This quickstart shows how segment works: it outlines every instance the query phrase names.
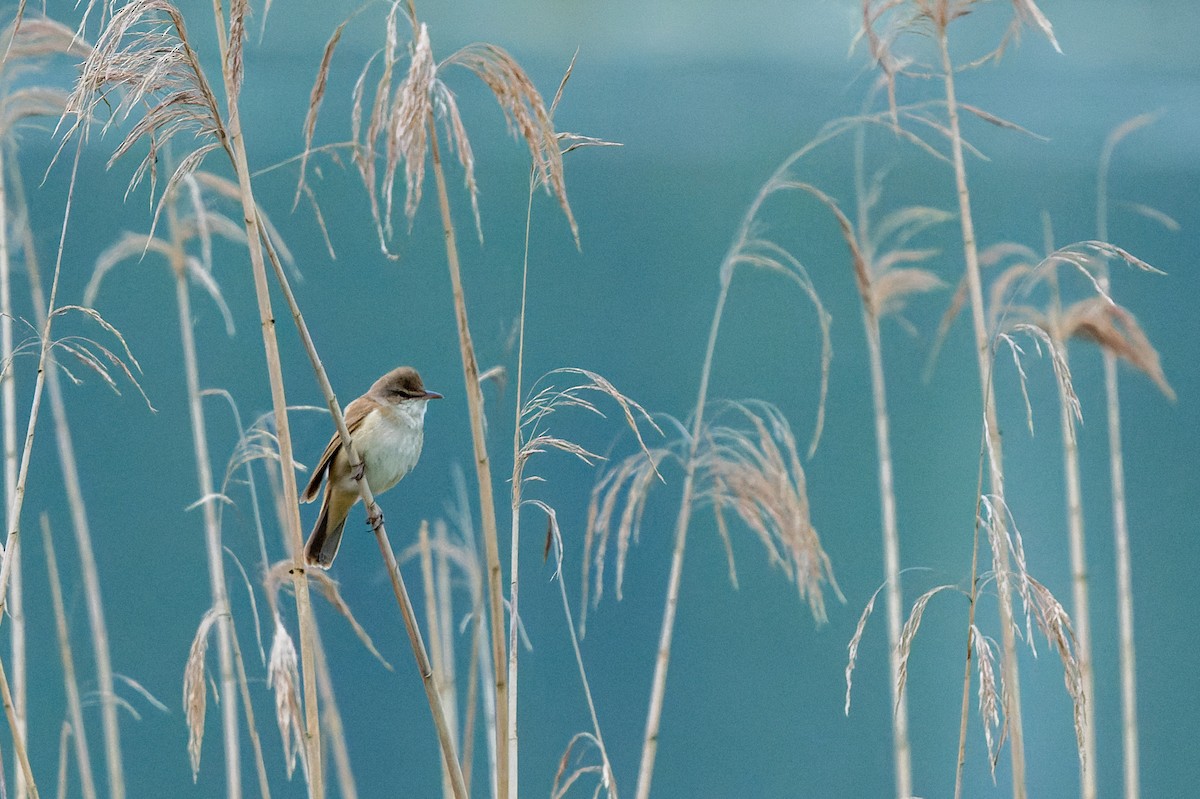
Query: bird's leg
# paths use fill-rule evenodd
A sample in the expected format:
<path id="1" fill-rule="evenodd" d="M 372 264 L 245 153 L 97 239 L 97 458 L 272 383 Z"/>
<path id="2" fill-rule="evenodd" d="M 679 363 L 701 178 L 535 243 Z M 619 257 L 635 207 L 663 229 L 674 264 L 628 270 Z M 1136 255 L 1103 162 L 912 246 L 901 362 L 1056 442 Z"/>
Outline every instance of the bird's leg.
<path id="1" fill-rule="evenodd" d="M 356 481 L 361 481 L 365 475 L 365 459 L 360 457 L 357 463 L 351 466 L 351 476 Z"/>
<path id="2" fill-rule="evenodd" d="M 372 503 L 367 512 L 367 523 L 373 530 L 377 530 L 382 525 L 384 520 L 384 516 L 382 511 L 376 503 Z"/>

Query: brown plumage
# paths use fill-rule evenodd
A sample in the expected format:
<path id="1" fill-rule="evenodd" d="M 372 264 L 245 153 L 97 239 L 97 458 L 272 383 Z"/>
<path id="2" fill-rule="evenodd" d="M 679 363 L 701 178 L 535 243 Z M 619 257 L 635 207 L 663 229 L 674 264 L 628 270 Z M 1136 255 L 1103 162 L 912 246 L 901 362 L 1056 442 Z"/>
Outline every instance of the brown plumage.
<path id="1" fill-rule="evenodd" d="M 423 423 L 427 401 L 443 396 L 426 390 L 418 373 L 410 367 L 398 367 L 377 380 L 367 393 L 351 402 L 344 411 L 347 428 L 363 461 L 363 472 L 373 495 L 377 496 L 393 487 L 416 465 L 423 443 Z M 334 433 L 300 498 L 305 503 L 315 499 L 323 481 L 325 485 L 320 512 L 305 548 L 306 561 L 313 566 L 329 568 L 338 550 L 349 511 L 360 498 L 359 490 L 340 436 Z"/>

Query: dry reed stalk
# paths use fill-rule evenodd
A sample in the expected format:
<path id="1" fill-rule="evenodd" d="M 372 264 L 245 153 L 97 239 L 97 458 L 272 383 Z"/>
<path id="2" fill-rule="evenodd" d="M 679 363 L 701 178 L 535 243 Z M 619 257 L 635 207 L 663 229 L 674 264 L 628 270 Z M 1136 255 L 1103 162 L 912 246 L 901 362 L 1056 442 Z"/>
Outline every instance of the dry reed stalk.
<path id="1" fill-rule="evenodd" d="M 1121 432 L 1119 387 L 1115 354 L 1105 347 L 1102 351 L 1105 391 L 1116 568 L 1122 719 L 1123 781 L 1124 799 L 1140 799 L 1140 760 L 1137 713 L 1136 668 L 1132 577 Z M 1097 178 L 1096 230 L 1098 240 L 1108 241 L 1108 176 L 1115 148 L 1124 138 L 1153 121 L 1154 115 L 1138 115 L 1113 130 L 1105 140 L 1100 156 Z M 1108 291 L 1110 283 L 1108 271 L 1106 267 L 1098 277 L 1102 290 Z"/>
<path id="2" fill-rule="evenodd" d="M 45 372 L 53 371 L 51 350 L 55 344 L 50 337 L 53 319 L 66 309 L 55 310 L 58 280 L 62 266 L 67 224 L 69 219 L 81 148 L 77 147 L 73 162 L 70 186 L 65 205 L 63 224 L 60 231 L 53 281 L 44 324 L 40 325 L 38 371 L 33 390 L 15 490 L 8 504 L 8 529 L 2 552 L 15 553 L 21 537 L 20 518 L 26 491 L 28 472 L 45 383 Z M 8 682 L 0 659 L 0 686 L 13 739 L 14 752 L 29 784 L 28 788 L 36 799 L 37 792 L 29 765 L 24 737 L 14 717 Z M 5 557 L 0 568 L 0 617 L 2 619 L 16 557 Z M 116 332 L 96 315 L 109 331 Z"/>
<path id="3" fill-rule="evenodd" d="M 245 715 L 248 733 L 253 751 L 260 796 L 264 799 L 270 799 L 270 789 L 260 737 L 258 732 L 249 689 L 249 684 L 244 661 L 238 641 L 236 627 L 231 618 L 230 624 L 231 632 L 230 639 L 234 663 L 237 671 L 237 682 Z"/>
<path id="4" fill-rule="evenodd" d="M 241 796 L 241 757 L 239 737 L 237 681 L 233 659 L 233 622 L 225 576 L 220 526 L 217 518 L 205 419 L 203 409 L 193 322 L 190 306 L 189 271 L 174 202 L 167 198 L 168 231 L 171 238 L 171 253 L 169 261 L 174 277 L 195 465 L 203 516 L 212 606 L 218 614 L 218 631 L 217 636 L 223 735 L 226 770 L 226 795 L 231 799 Z"/>
<path id="5" fill-rule="evenodd" d="M 327 730 L 334 764 L 337 771 L 339 795 L 343 799 L 358 799 L 357 789 L 352 770 L 346 740 L 344 724 L 337 704 L 327 658 L 317 628 L 316 664 L 318 672 L 318 685 L 324 710 L 322 718 Z"/>
<path id="6" fill-rule="evenodd" d="M 1083 722 L 1082 746 L 1080 750 L 1080 792 L 1082 799 L 1095 799 L 1097 795 L 1096 731 L 1095 696 L 1091 645 L 1088 579 L 1084 518 L 1079 463 L 1079 452 L 1076 425 L 1082 422 L 1081 408 L 1070 378 L 1067 343 L 1069 336 L 1064 322 L 1056 264 L 1050 268 L 1048 280 L 1051 296 L 1045 327 L 1045 342 L 1050 350 L 1059 397 L 1060 425 L 1066 492 L 1067 526 L 1072 585 L 1074 629 L 1077 637 L 1075 655 L 1079 671 L 1081 688 L 1087 710 Z M 1047 214 L 1044 220 L 1047 253 L 1054 252 L 1053 237 L 1049 219 Z"/>
<path id="7" fill-rule="evenodd" d="M 902 265 L 924 262 L 934 251 L 907 248 L 908 240 L 926 228 L 948 220 L 949 215 L 931 208 L 908 207 L 887 215 L 873 231 L 870 216 L 883 191 L 878 175 L 869 188 L 865 176 L 865 127 L 858 128 L 855 139 L 856 220 L 853 224 L 830 198 L 815 194 L 834 214 L 851 253 L 853 269 L 859 291 L 869 356 L 879 477 L 890 679 L 892 696 L 893 758 L 896 799 L 906 799 L 912 795 L 911 745 L 909 740 L 907 702 L 900 678 L 900 640 L 902 620 L 899 537 L 879 318 L 888 313 L 899 313 L 909 294 L 929 291 L 942 283 L 927 270 Z M 883 250 L 887 243 L 893 243 L 893 250 Z M 863 614 L 863 623 L 870 612 L 870 606 Z"/>
<path id="8" fill-rule="evenodd" d="M 467 791 L 460 764 L 456 754 L 455 742 L 451 736 L 434 674 L 398 564 L 385 536 L 378 533 L 380 527 L 376 525 L 377 540 L 391 579 L 393 590 L 399 605 L 405 626 L 413 646 L 415 661 L 424 685 L 428 701 L 433 712 L 435 725 L 443 755 L 443 763 L 449 773 L 453 796 L 457 799 L 467 799 Z M 366 480 L 359 480 L 360 487 L 365 487 Z"/>
<path id="9" fill-rule="evenodd" d="M 8 723 L 14 739 L 14 751 L 20 771 L 23 775 L 27 789 L 32 799 L 38 799 L 39 794 L 28 757 L 28 751 L 22 734 L 17 724 L 16 711 L 11 693 L 10 684 L 3 666 L 3 659 L 0 659 L 0 693 Z"/>
<path id="10" fill-rule="evenodd" d="M 9 217 L 5 161 L 7 144 L 6 137 L 0 136 L 0 358 L 5 366 L 0 374 L 0 401 L 3 419 L 4 494 L 6 511 L 5 524 L 11 529 L 15 521 L 6 514 L 11 507 L 16 487 L 19 454 L 16 442 L 16 396 L 13 363 L 13 316 L 11 296 L 10 246 L 8 237 Z M 25 675 L 26 657 L 22 572 L 19 561 L 14 568 L 9 600 L 9 614 L 12 620 L 10 640 L 17 699 L 18 726 L 23 736 L 27 733 L 25 713 L 26 704 Z M 17 763 L 13 763 L 17 775 L 16 794 L 19 798 L 25 795 L 24 782 Z M 5 555 L 20 559 L 20 550 Z M 14 29 L 6 46 L 16 37 Z"/>
<path id="11" fill-rule="evenodd" d="M 506 648 L 503 625 L 504 619 L 502 578 L 489 456 L 487 451 L 483 402 L 478 365 L 470 332 L 465 297 L 462 284 L 455 230 L 452 221 L 447 190 L 438 148 L 436 131 L 430 119 L 430 147 L 445 241 L 470 421 L 480 503 L 480 518 L 485 548 L 493 662 L 495 666 L 495 692 L 497 735 L 497 781 L 502 787 L 497 799 L 509 799 L 510 774 L 515 774 L 515 765 L 510 762 L 509 744 L 510 724 L 507 673 L 501 664 L 507 664 Z"/>
<path id="12" fill-rule="evenodd" d="M 597 797 L 600 786 L 604 788 L 611 799 L 618 799 L 617 783 L 602 735 L 592 694 L 584 665 L 578 637 L 571 612 L 565 584 L 561 571 L 563 552 L 562 539 L 555 516 L 551 515 L 551 530 L 556 548 L 555 552 L 556 564 L 555 578 L 559 585 L 564 615 L 577 667 L 592 723 L 592 732 L 589 736 L 601 755 L 600 784 L 597 789 Z M 568 745 L 561 762 L 559 770 L 561 774 L 572 746 Z M 572 743 L 583 734 L 578 734 L 572 739 Z M 563 794 L 570 783 L 563 787 Z"/>
<path id="13" fill-rule="evenodd" d="M 1072 386 L 1067 349 L 1070 339 L 1079 338 L 1099 345 L 1103 353 L 1115 358 L 1122 358 L 1151 378 L 1169 399 L 1174 396 L 1161 367 L 1158 354 L 1132 314 L 1114 301 L 1095 273 L 1107 275 L 1107 259 L 1115 256 L 1141 271 L 1158 272 L 1155 268 L 1119 248 L 1095 240 L 1053 250 L 1047 221 L 1047 257 L 1034 268 L 1016 263 L 997 282 L 1001 290 L 994 291 L 995 303 L 1004 305 L 1003 315 L 1013 315 L 1017 321 L 1007 323 L 1013 331 L 1031 334 L 1039 350 L 1043 343 L 1049 351 L 1059 393 L 1073 599 L 1072 663 L 1078 674 L 1077 683 L 1085 711 L 1079 717 L 1081 795 L 1088 799 L 1097 796 L 1095 697 L 1083 511 L 1076 424 L 1081 421 L 1079 401 Z M 1020 280 L 1032 286 L 1044 280 L 1049 286 L 1050 302 L 1047 312 L 1005 301 L 1008 287 Z M 1062 307 L 1057 267 L 1063 264 L 1082 274 L 1095 295 Z M 1024 392 L 1025 375 L 1019 360 L 1019 350 L 1007 334 L 1002 337 L 1012 346 Z M 1032 417 L 1026 401 L 1032 431 Z"/>
<path id="14" fill-rule="evenodd" d="M 829 338 L 829 319 L 803 266 L 789 253 L 771 242 L 755 238 L 753 234 L 759 211 L 766 200 L 776 193 L 796 188 L 788 174 L 795 162 L 820 144 L 843 132 L 844 128 L 820 137 L 785 160 L 758 192 L 744 216 L 736 236 L 719 269 L 719 290 L 707 339 L 691 426 L 686 435 L 682 456 L 684 475 L 656 656 L 636 789 L 636 799 L 648 799 L 652 781 L 682 576 L 683 561 L 693 505 L 697 495 L 696 485 L 699 448 L 705 423 L 705 410 L 716 342 L 733 275 L 738 266 L 753 266 L 784 275 L 796 282 L 815 306 L 822 335 L 822 366 L 819 407 L 813 436 L 809 449 L 810 457 L 818 443 L 824 421 L 824 400 L 827 392 L 829 364 L 832 354 Z M 643 490 L 629 495 L 621 540 L 626 541 L 635 519 L 639 517 L 649 478 L 643 470 L 643 479 L 634 478 Z M 647 461 L 655 462 L 666 454 L 660 452 L 657 457 L 647 456 Z M 618 568 L 624 564 L 620 556 Z"/>
<path id="15" fill-rule="evenodd" d="M 975 640 L 976 618 L 980 587 L 979 559 L 983 504 L 984 466 L 986 460 L 984 435 L 981 431 L 981 440 L 979 449 L 976 494 L 977 500 L 972 539 L 972 555 L 970 571 L 970 587 L 967 594 L 968 604 L 968 630 L 960 712 L 959 738 L 956 763 L 954 799 L 962 799 L 963 772 L 966 758 L 966 742 L 969 712 L 969 704 L 972 660 L 977 656 L 975 649 Z"/>
<path id="16" fill-rule="evenodd" d="M 408 633 L 418 671 L 424 684 L 446 768 L 449 772 L 454 794 L 459 799 L 466 799 L 466 789 L 454 742 L 422 637 L 384 525 L 383 515 L 375 501 L 366 480 L 359 477 L 357 484 L 373 530 L 390 575 L 393 589 Z M 362 462 L 347 429 L 343 413 L 334 393 L 284 271 L 282 263 L 271 239 L 260 224 L 261 243 L 267 254 L 319 383 L 352 467 Z M 294 469 L 290 469 L 291 485 L 295 488 Z M 291 503 L 292 497 L 284 495 L 284 503 Z"/>
<path id="17" fill-rule="evenodd" d="M 82 706 L 71 647 L 56 557 L 47 514 L 43 513 L 41 517 L 44 550 L 61 660 L 63 668 L 63 679 L 74 746 L 76 765 L 79 773 L 81 796 L 85 799 L 96 799 L 96 791 L 83 719 Z"/>
<path id="18" fill-rule="evenodd" d="M 954 70 L 950 57 L 945 26 L 939 29 L 937 38 L 943 74 L 960 222 L 983 405 L 991 492 L 1003 499 L 1004 487 L 1001 441 L 991 372 L 990 337 L 985 326 L 981 279 L 955 92 Z M 1009 726 L 1010 755 L 1014 799 L 1026 799 L 1025 754 L 1018 665 L 1011 594 L 1008 580 L 998 578 L 999 610 L 1002 638 L 1002 676 L 1007 689 L 1004 696 L 1005 717 Z M 1003 577 L 1009 570 L 1007 552 L 993 550 L 994 567 Z"/>
<path id="19" fill-rule="evenodd" d="M 186 153 L 165 187 L 163 199 L 182 178 L 194 171 L 209 152 L 219 148 L 227 153 L 237 178 L 265 350 L 281 459 L 286 465 L 293 462 L 279 352 L 259 236 L 258 221 L 238 108 L 242 72 L 245 2 L 233 2 L 227 22 L 220 1 L 213 6 L 226 100 L 225 117 L 187 36 L 182 15 L 168 0 L 139 0 L 122 7 L 108 21 L 91 56 L 87 60 L 67 111 L 77 118 L 67 137 L 88 126 L 93 111 L 112 93 L 125 88 L 106 127 L 140 109 L 144 100 L 148 109 L 113 154 L 110 164 L 144 139 L 151 143 L 148 153 L 133 174 L 131 190 L 147 173 L 154 183 L 158 150 L 180 131 L 194 131 L 200 144 Z M 320 735 L 312 650 L 311 609 L 302 561 L 302 545 L 294 473 L 284 468 L 283 491 L 294 510 L 283 518 L 294 563 L 295 598 L 300 623 L 307 734 L 305 739 L 313 754 L 311 775 L 315 799 L 323 797 L 320 763 Z M 233 786 L 234 775 L 226 781 Z"/>
<path id="20" fill-rule="evenodd" d="M 90 532 L 77 461 L 58 373 L 56 369 L 47 369 L 45 376 L 64 487 L 70 509 L 85 597 L 101 707 L 109 790 L 113 797 L 124 797 L 124 777 L 117 700 L 114 688 L 109 640 L 103 607 L 99 575 Z M 45 328 L 47 322 L 43 309 L 48 307 L 42 288 L 32 229 L 27 225 L 23 229 L 25 262 L 37 324 Z M 74 735 L 86 738 L 86 728 L 76 728 Z M 13 174 L 19 184 L 19 174 L 14 169 Z"/>
<path id="21" fill-rule="evenodd" d="M 193 439 L 193 452 L 202 509 L 212 608 L 218 609 L 218 647 L 221 707 L 226 769 L 226 794 L 232 797 L 241 796 L 241 778 L 237 690 L 245 696 L 247 689 L 237 673 L 244 673 L 233 631 L 233 622 L 224 570 L 223 549 L 209 454 L 190 301 L 189 279 L 194 278 L 212 294 L 226 315 L 228 330 L 233 332 L 227 309 L 211 274 L 211 237 L 214 230 L 228 234 L 229 230 L 218 225 L 219 216 L 206 214 L 198 183 L 189 174 L 166 191 L 160 205 L 167 217 L 167 238 L 127 234 L 103 252 L 85 292 L 85 303 L 94 303 L 102 277 L 122 259 L 152 252 L 163 257 L 174 279 L 189 412 Z M 179 214 L 179 193 L 190 187 L 194 213 L 185 226 Z M 188 240 L 194 237 L 201 240 L 203 255 L 198 261 L 185 251 Z M 251 721 L 250 731 L 257 754 L 257 733 Z M 246 705 L 247 718 L 252 719 L 253 709 Z"/>
<path id="22" fill-rule="evenodd" d="M 362 124 L 367 75 L 374 58 L 364 68 L 355 86 L 351 119 L 355 151 L 354 160 L 367 191 L 382 250 L 393 258 L 387 244 L 392 230 L 393 196 L 397 172 L 403 162 L 405 187 L 404 211 L 410 223 L 421 199 L 426 160 L 430 158 L 435 178 L 452 288 L 474 452 L 487 571 L 489 622 L 497 724 L 496 763 L 500 799 L 506 799 L 516 768 L 511 766 L 507 740 L 511 732 L 505 647 L 502 575 L 479 370 L 470 333 L 455 230 L 451 216 L 435 116 L 444 114 L 449 149 L 459 161 L 481 239 L 473 154 L 454 96 L 439 77 L 444 67 L 460 66 L 474 73 L 493 93 L 513 134 L 525 140 L 541 185 L 557 198 L 577 239 L 577 230 L 566 198 L 558 140 L 542 98 L 522 68 L 502 48 L 486 44 L 468 45 L 440 63 L 434 60 L 427 27 L 418 20 L 413 1 L 403 11 L 400 2 L 393 2 L 386 21 L 382 65 L 365 128 Z M 343 29 L 339 27 L 327 44 L 310 100 L 310 113 L 305 125 L 306 151 L 310 150 L 317 110 L 323 97 L 329 65 Z M 393 73 L 400 62 L 399 17 L 404 12 L 414 34 L 408 72 L 393 92 Z M 385 164 L 382 177 L 376 172 L 377 159 Z"/>
<path id="23" fill-rule="evenodd" d="M 439 603 L 434 574 L 433 557 L 429 535 L 429 526 L 427 520 L 422 520 L 418 532 L 417 548 L 419 553 L 425 604 L 426 624 L 430 641 L 433 679 L 444 706 L 448 696 L 453 690 L 452 686 L 448 686 L 445 679 L 446 669 L 444 631 L 440 623 Z M 442 773 L 442 795 L 448 799 L 454 795 L 448 770 L 443 764 Z M 454 724 L 454 715 L 447 714 L 447 724 Z M 452 739 L 457 738 L 451 726 L 449 732 Z"/>
<path id="24" fill-rule="evenodd" d="M 434 527 L 434 576 L 436 603 L 436 618 L 440 632 L 443 688 L 443 699 L 452 736 L 460 741 L 460 753 L 463 739 L 459 730 L 459 712 L 457 695 L 458 687 L 452 600 L 453 585 L 450 574 L 450 555 L 445 524 L 441 524 Z M 465 753 L 460 756 L 460 762 L 465 762 Z M 464 783 L 470 788 L 464 773 Z"/>
<path id="25" fill-rule="evenodd" d="M 24 17 L 23 3 L 12 22 L 0 34 L 4 52 L 0 60 L 0 357 L 6 366 L 0 373 L 0 403 L 3 407 L 4 491 L 7 527 L 11 530 L 18 521 L 9 515 L 14 505 L 19 466 L 16 426 L 16 397 L 13 362 L 10 224 L 10 212 L 8 196 L 10 171 L 14 189 L 20 192 L 19 172 L 14 162 L 11 171 L 5 164 L 10 144 L 15 152 L 16 128 L 27 118 L 42 116 L 56 117 L 61 113 L 66 94 L 53 88 L 29 83 L 28 78 L 9 84 L 9 78 L 39 67 L 39 62 L 54 56 L 83 56 L 89 46 L 64 26 L 43 16 Z M 26 710 L 27 706 L 26 637 L 21 552 L 19 547 L 9 554 L 14 561 L 8 600 L 8 613 L 12 621 L 11 636 L 15 712 L 22 737 L 27 733 Z M 16 796 L 21 799 L 26 795 L 23 771 L 14 763 Z"/>
<path id="26" fill-rule="evenodd" d="M 961 109 L 981 116 L 991 123 L 1003 122 L 956 100 L 956 70 L 949 53 L 948 26 L 969 12 L 973 1 L 914 0 L 909 5 L 898 0 L 863 0 L 863 35 L 868 38 L 871 54 L 886 78 L 894 121 L 899 128 L 895 95 L 896 76 L 912 68 L 891 51 L 897 35 L 909 28 L 924 28 L 935 39 L 939 65 L 923 75 L 940 79 L 945 104 L 946 125 L 935 128 L 947 138 L 951 151 L 965 265 L 967 289 L 971 307 L 986 437 L 990 491 L 1003 503 L 1004 489 L 1001 443 L 991 373 L 991 337 L 986 325 L 977 247 L 964 156 L 964 145 L 959 116 Z M 1002 639 L 1001 676 L 1005 685 L 1004 708 L 1009 731 L 1011 767 L 1014 799 L 1026 797 L 1025 753 L 1018 666 L 1007 551 L 992 551 L 999 595 L 999 610 Z M 1000 57 L 1008 42 L 1028 20 L 1058 49 L 1050 24 L 1033 0 L 1013 0 L 1013 23 L 997 48 L 973 64 Z M 881 35 L 878 29 L 889 15 L 894 26 Z M 912 6 L 904 12 L 897 10 L 904 5 Z"/>
<path id="27" fill-rule="evenodd" d="M 1088 576 L 1076 425 L 1078 418 L 1078 401 L 1070 390 L 1069 384 L 1057 379 L 1060 402 L 1060 419 L 1067 501 L 1068 533 L 1072 580 L 1073 608 L 1072 616 L 1077 639 L 1076 656 L 1079 666 L 1083 693 L 1086 698 L 1088 710 L 1085 717 L 1083 743 L 1080 761 L 1081 796 L 1085 799 L 1093 799 L 1097 796 L 1095 696 L 1091 646 Z M 1060 347 L 1064 364 L 1067 358 L 1065 342 L 1055 342 L 1055 346 Z"/>
<path id="28" fill-rule="evenodd" d="M 324 786 L 315 664 L 315 631 L 303 557 L 303 539 L 300 526 L 297 490 L 293 465 L 294 461 L 281 364 L 262 248 L 260 243 L 261 227 L 253 192 L 238 103 L 241 81 L 241 62 L 246 4 L 237 0 L 231 5 L 228 32 L 220 0 L 214 0 L 214 18 L 218 39 L 226 98 L 225 145 L 236 174 L 265 350 L 279 447 L 284 505 L 290 509 L 284 519 L 293 562 L 293 584 L 300 630 L 301 664 L 305 716 L 303 742 L 307 749 L 308 776 L 312 799 L 324 799 Z"/>

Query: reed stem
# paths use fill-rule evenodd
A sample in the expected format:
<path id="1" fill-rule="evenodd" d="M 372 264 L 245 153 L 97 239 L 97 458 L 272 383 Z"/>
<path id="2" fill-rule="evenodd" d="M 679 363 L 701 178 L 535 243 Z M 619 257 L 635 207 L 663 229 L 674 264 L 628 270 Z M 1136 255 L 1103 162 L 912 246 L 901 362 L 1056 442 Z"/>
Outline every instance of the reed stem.
<path id="1" fill-rule="evenodd" d="M 443 167 L 441 161 L 436 128 L 431 119 L 429 126 L 430 148 L 443 228 L 454 303 L 480 499 L 480 517 L 487 570 L 486 580 L 493 664 L 495 669 L 496 761 L 498 799 L 508 799 L 510 787 L 510 771 L 516 771 L 515 753 L 509 753 L 509 737 L 515 738 L 515 718 L 510 722 L 510 704 L 508 693 L 502 576 L 489 456 L 487 452 L 482 393 L 478 366 L 470 332 L 455 232 L 451 214 Z M 514 793 L 510 799 L 518 799 Z"/>
<path id="2" fill-rule="evenodd" d="M 994 390 L 991 378 L 991 346 L 986 324 L 977 247 L 968 188 L 955 88 L 954 69 L 950 56 L 946 26 L 947 20 L 938 25 L 937 40 L 940 54 L 964 254 L 983 406 L 990 490 L 1000 507 L 1004 507 L 1004 483 L 1002 463 L 1002 445 L 996 410 Z M 1015 639 L 1015 623 L 1012 606 L 1011 575 L 1008 552 L 1002 547 L 992 553 L 998 591 L 1000 623 L 1002 635 L 1001 673 L 1005 688 L 1002 699 L 1009 738 L 1013 799 L 1026 799 L 1026 773 L 1018 662 Z M 1006 533 L 1001 529 L 997 535 L 999 540 L 1006 541 Z M 1002 514 L 997 514 L 996 524 L 1003 525 Z"/>

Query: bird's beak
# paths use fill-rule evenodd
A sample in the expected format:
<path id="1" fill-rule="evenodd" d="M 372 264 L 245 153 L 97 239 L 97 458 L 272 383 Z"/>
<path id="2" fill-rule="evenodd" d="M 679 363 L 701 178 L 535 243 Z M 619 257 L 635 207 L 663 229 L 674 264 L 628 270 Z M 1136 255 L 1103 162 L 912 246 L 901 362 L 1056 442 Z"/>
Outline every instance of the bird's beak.
<path id="1" fill-rule="evenodd" d="M 426 391 L 422 398 L 427 400 L 436 399 L 442 399 L 443 395 L 439 393 L 430 391 Z"/>

